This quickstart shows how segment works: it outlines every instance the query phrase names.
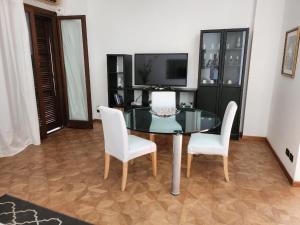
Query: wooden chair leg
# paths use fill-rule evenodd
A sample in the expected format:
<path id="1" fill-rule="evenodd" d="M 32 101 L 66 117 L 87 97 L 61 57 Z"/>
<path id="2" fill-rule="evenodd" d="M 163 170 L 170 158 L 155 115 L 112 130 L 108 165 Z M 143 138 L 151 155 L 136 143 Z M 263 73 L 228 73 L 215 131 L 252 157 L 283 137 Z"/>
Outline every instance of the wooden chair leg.
<path id="1" fill-rule="evenodd" d="M 190 176 L 190 172 L 191 166 L 193 155 L 189 153 L 187 155 L 187 175 L 188 179 Z"/>
<path id="2" fill-rule="evenodd" d="M 123 169 L 122 178 L 121 191 L 124 191 L 126 187 L 127 178 L 128 170 L 128 162 L 124 162 L 126 163 L 123 163 Z"/>
<path id="3" fill-rule="evenodd" d="M 157 173 L 157 152 L 156 151 L 151 153 L 152 163 L 153 176 L 156 177 Z"/>
<path id="4" fill-rule="evenodd" d="M 228 166 L 228 157 L 227 156 L 223 156 L 223 161 L 224 169 L 225 179 L 228 183 L 229 181 Z"/>
<path id="5" fill-rule="evenodd" d="M 149 140 L 153 142 L 155 142 L 155 134 L 151 134 L 150 132 L 149 136 Z M 152 154 L 149 156 L 148 154 L 147 157 L 150 161 L 152 158 Z"/>
<path id="6" fill-rule="evenodd" d="M 149 136 L 149 140 L 154 142 L 155 140 L 155 134 L 151 134 L 150 132 Z"/>
<path id="7" fill-rule="evenodd" d="M 109 173 L 110 159 L 110 155 L 106 153 L 105 154 L 105 162 L 104 175 L 104 179 L 107 179 Z"/>

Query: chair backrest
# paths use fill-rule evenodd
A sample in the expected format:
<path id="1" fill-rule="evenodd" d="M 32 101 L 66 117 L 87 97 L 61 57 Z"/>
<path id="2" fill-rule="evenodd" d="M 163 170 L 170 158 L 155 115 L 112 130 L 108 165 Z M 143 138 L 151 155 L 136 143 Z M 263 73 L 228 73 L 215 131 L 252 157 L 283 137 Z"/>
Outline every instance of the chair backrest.
<path id="1" fill-rule="evenodd" d="M 176 108 L 176 96 L 175 92 L 163 91 L 155 91 L 157 92 L 152 92 L 151 97 L 152 105 L 151 107 L 153 111 L 157 111 L 162 108 Z"/>
<path id="2" fill-rule="evenodd" d="M 119 110 L 102 106 L 101 105 L 100 110 L 102 123 L 104 135 L 105 148 L 105 152 L 111 155 L 124 162 L 126 160 L 129 153 L 128 146 L 128 135 L 125 122 L 123 115 L 123 113 Z"/>
<path id="3" fill-rule="evenodd" d="M 221 130 L 221 139 L 222 145 L 226 147 L 228 150 L 232 126 L 236 112 L 238 107 L 236 103 L 233 101 L 232 101 L 228 103 L 223 119 Z"/>

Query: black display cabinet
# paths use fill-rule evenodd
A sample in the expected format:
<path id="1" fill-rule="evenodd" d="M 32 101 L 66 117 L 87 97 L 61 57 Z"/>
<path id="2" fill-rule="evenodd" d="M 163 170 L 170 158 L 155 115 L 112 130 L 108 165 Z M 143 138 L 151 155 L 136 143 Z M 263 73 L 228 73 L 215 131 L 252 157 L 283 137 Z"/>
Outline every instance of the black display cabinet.
<path id="1" fill-rule="evenodd" d="M 199 71 L 197 97 L 196 106 L 201 109 L 213 112 L 223 118 L 224 113 L 228 103 L 233 100 L 238 104 L 238 108 L 233 125 L 231 136 L 233 138 L 238 139 L 240 135 L 239 129 L 240 125 L 242 98 L 244 79 L 246 58 L 247 54 L 248 38 L 249 28 L 242 28 L 240 29 L 201 30 L 200 38 Z M 214 132 L 220 132 L 218 130 Z"/>
<path id="2" fill-rule="evenodd" d="M 126 110 L 129 105 L 134 101 L 134 91 L 132 88 L 132 56 L 123 54 L 107 54 L 107 71 L 108 93 L 108 103 L 109 107 L 119 108 L 123 108 Z"/>

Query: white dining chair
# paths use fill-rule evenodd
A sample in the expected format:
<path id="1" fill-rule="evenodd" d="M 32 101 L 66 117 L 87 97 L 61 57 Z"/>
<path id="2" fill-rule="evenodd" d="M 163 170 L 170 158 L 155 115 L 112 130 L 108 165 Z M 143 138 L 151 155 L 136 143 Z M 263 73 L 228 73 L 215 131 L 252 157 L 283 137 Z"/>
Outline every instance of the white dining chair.
<path id="1" fill-rule="evenodd" d="M 162 109 L 176 109 L 176 93 L 172 91 L 155 91 L 151 93 L 151 107 L 152 111 L 157 112 L 158 112 Z M 150 134 L 149 137 L 150 140 L 153 141 L 155 140 L 155 134 Z M 153 125 L 155 122 L 155 120 L 153 120 Z"/>
<path id="2" fill-rule="evenodd" d="M 229 181 L 228 168 L 228 159 L 229 145 L 230 137 L 232 126 L 237 108 L 237 104 L 232 100 L 227 106 L 223 119 L 221 130 L 221 135 L 198 133 L 192 134 L 190 140 L 188 144 L 187 169 L 187 177 L 190 177 L 190 171 L 192 160 L 193 155 L 195 154 L 218 155 L 223 156 L 223 162 L 225 178 L 227 182 Z"/>
<path id="3" fill-rule="evenodd" d="M 176 108 L 176 94 L 175 92 L 167 91 L 156 91 L 151 93 L 151 100 L 152 104 L 151 107 L 153 111 L 157 111 L 163 108 Z"/>
<path id="4" fill-rule="evenodd" d="M 102 121 L 104 135 L 105 149 L 105 159 L 104 180 L 108 177 L 110 161 L 110 155 L 118 159 L 123 162 L 123 168 L 121 190 L 124 191 L 126 186 L 128 170 L 128 162 L 133 159 L 143 155 L 150 154 L 152 158 L 152 162 L 153 176 L 156 176 L 157 172 L 157 156 L 156 152 L 157 148 L 155 143 L 151 141 L 132 135 L 128 135 L 126 127 L 125 120 L 121 111 L 116 109 L 100 106 L 101 119 Z"/>

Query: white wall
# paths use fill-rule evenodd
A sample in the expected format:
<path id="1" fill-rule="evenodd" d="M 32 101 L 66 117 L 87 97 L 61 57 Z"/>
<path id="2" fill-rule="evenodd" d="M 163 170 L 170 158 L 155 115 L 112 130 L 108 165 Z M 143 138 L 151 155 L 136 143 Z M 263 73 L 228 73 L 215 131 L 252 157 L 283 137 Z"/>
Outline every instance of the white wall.
<path id="1" fill-rule="evenodd" d="M 254 4 L 255 0 L 229 0 L 225 1 L 217 0 L 191 0 L 187 1 L 177 0 L 166 0 L 162 1 L 158 0 L 149 1 L 143 0 L 88 0 L 84 1 L 80 0 L 61 0 L 60 6 L 53 6 L 39 2 L 36 0 L 24 0 L 24 2 L 44 8 L 52 10 L 56 10 L 61 9 L 61 13 L 65 15 L 78 14 L 87 14 L 87 25 L 89 52 L 91 84 L 93 112 L 93 117 L 97 118 L 98 115 L 95 110 L 96 105 L 107 105 L 106 53 L 123 53 L 130 54 L 146 52 L 185 52 L 189 53 L 188 75 L 188 87 L 197 87 L 200 29 L 207 29 L 233 28 L 246 27 L 250 27 L 252 23 L 253 17 Z"/>
<path id="2" fill-rule="evenodd" d="M 246 103 L 244 126 L 243 134 L 249 136 L 259 136 L 266 137 L 268 129 L 270 109 L 275 77 L 277 76 L 277 69 L 279 49 L 278 48 L 281 38 L 281 31 L 285 0 L 259 0 L 257 1 L 254 25 L 251 57 Z"/>
<path id="3" fill-rule="evenodd" d="M 24 3 L 32 5 L 38 7 L 54 11 L 56 10 L 57 6 L 53 4 L 46 3 L 41 1 L 33 0 L 23 0 Z"/>
<path id="4" fill-rule="evenodd" d="M 296 180 L 300 180 L 300 106 L 299 102 L 300 96 L 299 87 L 300 83 L 299 60 L 298 56 L 298 69 L 295 79 L 286 78 L 280 75 L 285 30 L 286 31 L 300 24 L 300 15 L 298 11 L 300 4 L 299 0 L 256 0 L 229 0 L 225 1 L 217 0 L 191 0 L 187 1 L 177 0 L 154 0 L 150 1 L 142 0 L 85 0 L 62 0 L 60 6 L 55 6 L 39 2 L 35 0 L 23 0 L 27 3 L 51 10 L 61 10 L 62 15 L 87 14 L 87 26 L 89 50 L 93 113 L 94 119 L 98 116 L 95 111 L 96 105 L 107 105 L 106 53 L 123 53 L 130 54 L 146 52 L 189 52 L 188 79 L 188 87 L 197 87 L 200 29 L 211 29 L 245 27 L 253 27 L 253 38 L 246 104 L 244 127 L 244 135 L 255 136 L 267 136 L 273 147 L 292 177 Z M 294 163 L 290 162 L 284 154 L 287 146 L 294 155 Z"/>
<path id="5" fill-rule="evenodd" d="M 125 53 L 130 54 L 148 52 L 185 52 L 189 53 L 188 75 L 188 87 L 197 87 L 200 29 L 250 27 L 252 19 L 254 0 L 229 0 L 225 1 L 217 0 L 191 0 L 187 1 L 177 0 L 154 0 L 150 1 L 142 0 L 88 0 L 88 13 L 87 17 L 89 41 L 90 61 L 90 67 L 92 84 L 93 113 L 96 118 L 95 107 L 98 105 L 107 105 L 106 53 Z"/>
<path id="6" fill-rule="evenodd" d="M 66 15 L 86 15 L 87 13 L 87 1 L 83 0 L 61 0 L 59 5 L 55 4 L 46 3 L 42 1 L 34 0 L 23 0 L 23 2 L 28 4 L 32 5 L 49 10 L 54 11 L 55 11 L 59 14 Z"/>
<path id="7" fill-rule="evenodd" d="M 289 78 L 281 75 L 281 70 L 283 51 L 284 46 L 285 32 L 300 25 L 300 15 L 299 11 L 300 7 L 300 0 L 289 0 L 286 1 L 284 17 L 282 29 L 280 37 L 281 37 L 277 64 L 275 68 L 276 69 L 275 76 L 276 79 L 270 116 L 269 132 L 267 136 L 271 144 L 291 176 L 295 180 L 300 181 L 300 156 L 299 152 L 300 136 L 300 57 L 298 57 L 296 75 L 294 79 Z M 292 164 L 285 155 L 285 149 L 288 148 L 294 154 L 294 161 Z"/>

